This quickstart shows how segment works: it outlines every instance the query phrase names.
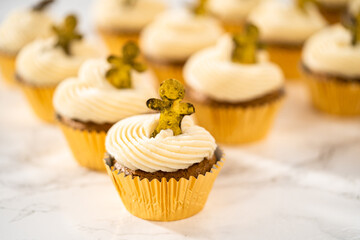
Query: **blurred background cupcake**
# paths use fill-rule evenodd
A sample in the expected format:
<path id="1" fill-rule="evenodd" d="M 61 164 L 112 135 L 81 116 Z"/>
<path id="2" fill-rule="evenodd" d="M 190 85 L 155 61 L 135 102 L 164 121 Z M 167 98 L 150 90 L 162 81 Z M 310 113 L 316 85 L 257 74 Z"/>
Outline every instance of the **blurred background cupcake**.
<path id="1" fill-rule="evenodd" d="M 24 46 L 39 37 L 48 37 L 51 33 L 51 26 L 53 21 L 51 17 L 47 14 L 46 10 L 53 1 L 51 0 L 44 0 L 46 1 L 41 1 L 37 4 L 27 9 L 14 10 L 7 15 L 5 19 L 0 25 L 0 69 L 3 79 L 10 84 L 15 84 L 15 78 L 14 73 L 15 69 L 15 60 L 18 53 Z"/>
<path id="2" fill-rule="evenodd" d="M 281 69 L 275 64 L 268 61 L 266 52 L 259 48 L 257 37 L 258 33 L 255 26 L 246 26 L 244 33 L 233 37 L 226 35 L 221 38 L 217 45 L 194 54 L 185 65 L 184 73 L 189 99 L 195 105 L 197 122 L 211 133 L 218 142 L 229 144 L 247 143 L 264 138 L 270 129 L 284 95 L 284 81 Z"/>
<path id="3" fill-rule="evenodd" d="M 270 56 L 271 61 L 277 63 L 282 69 L 285 75 L 286 79 L 296 79 L 300 77 L 300 73 L 298 67 L 299 62 L 301 58 L 301 51 L 303 44 L 307 38 L 317 31 L 321 29 L 326 25 L 326 21 L 319 12 L 316 5 L 310 2 L 301 0 L 293 1 L 269 0 L 264 0 L 253 10 L 248 19 L 248 22 L 255 24 L 260 29 L 260 39 L 266 46 Z"/>
<path id="4" fill-rule="evenodd" d="M 259 0 L 208 0 L 208 4 L 207 9 L 208 7 L 209 12 L 219 19 L 220 19 L 224 26 L 225 30 L 231 33 L 236 33 L 241 31 L 244 24 L 248 15 L 253 8 L 261 1 Z"/>
<path id="5" fill-rule="evenodd" d="M 82 66 L 77 77 L 68 79 L 62 82 L 56 90 L 54 97 L 54 105 L 58 121 L 76 160 L 82 166 L 96 170 L 105 170 L 103 159 L 105 151 L 105 137 L 107 132 L 112 125 L 122 119 L 134 115 L 151 111 L 146 107 L 145 102 L 147 99 L 156 95 L 155 85 L 157 82 L 152 73 L 141 64 L 135 61 L 138 52 L 130 49 L 137 49 L 135 43 L 127 43 L 122 57 L 111 56 L 106 60 L 105 58 L 88 60 Z M 131 57 L 124 56 L 129 52 L 132 53 Z"/>
<path id="6" fill-rule="evenodd" d="M 163 0 L 97 0 L 93 7 L 93 11 L 95 23 L 97 29 L 111 53 L 117 53 L 125 42 L 132 40 L 137 42 L 141 30 L 155 18 L 160 13 L 165 10 L 166 6 Z"/>
<path id="7" fill-rule="evenodd" d="M 54 112 L 52 102 L 53 93 L 57 85 L 67 77 L 76 76 L 80 65 L 87 59 L 101 55 L 96 47 L 87 42 L 76 30 L 77 20 L 74 15 L 70 15 L 65 18 L 62 24 L 52 27 L 55 36 L 48 38 L 38 39 L 25 46 L 20 52 L 16 60 L 16 75 L 17 81 L 24 93 L 30 105 L 37 116 L 41 119 L 47 122 L 54 122 Z"/>
<path id="8" fill-rule="evenodd" d="M 329 23 L 335 23 L 340 22 L 341 17 L 346 11 L 347 4 L 352 0 L 317 0 L 318 5 L 321 12 Z"/>
<path id="9" fill-rule="evenodd" d="M 144 55 L 149 65 L 154 71 L 160 81 L 169 78 L 174 78 L 183 81 L 182 70 L 184 63 L 191 55 L 197 51 L 215 44 L 220 35 L 224 32 L 219 22 L 214 18 L 205 14 L 205 7 L 202 3 L 196 3 L 192 9 L 181 8 L 177 8 L 167 11 L 162 14 L 153 22 L 146 27 L 141 34 L 140 45 Z"/>
<path id="10" fill-rule="evenodd" d="M 356 20 L 347 23 L 346 27 L 339 24 L 326 28 L 311 37 L 306 43 L 303 51 L 302 60 L 302 67 L 304 75 L 314 106 L 319 109 L 325 112 L 342 116 L 349 116 L 360 115 L 360 14 L 358 14 Z"/>

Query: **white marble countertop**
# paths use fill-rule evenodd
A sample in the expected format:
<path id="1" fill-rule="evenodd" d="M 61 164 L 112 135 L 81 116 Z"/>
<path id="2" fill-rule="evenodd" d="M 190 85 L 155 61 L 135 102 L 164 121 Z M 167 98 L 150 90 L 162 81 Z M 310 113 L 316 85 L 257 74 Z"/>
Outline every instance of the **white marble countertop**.
<path id="1" fill-rule="evenodd" d="M 271 133 L 266 140 L 255 144 L 236 147 L 224 147 L 227 160 L 215 184 L 203 211 L 189 219 L 173 222 L 154 222 L 141 220 L 127 212 L 107 175 L 90 171 L 77 166 L 59 129 L 54 126 L 43 124 L 34 117 L 20 91 L 16 89 L 8 88 L 1 81 L 0 86 L 0 239 L 132 239 L 221 239 L 268 240 L 360 240 L 360 118 L 342 119 L 318 113 L 310 105 L 304 88 L 299 82 L 287 84 L 287 98 Z M 13 5 L 23 1 L 15 1 L 9 5 L 0 2 L 1 16 Z"/>

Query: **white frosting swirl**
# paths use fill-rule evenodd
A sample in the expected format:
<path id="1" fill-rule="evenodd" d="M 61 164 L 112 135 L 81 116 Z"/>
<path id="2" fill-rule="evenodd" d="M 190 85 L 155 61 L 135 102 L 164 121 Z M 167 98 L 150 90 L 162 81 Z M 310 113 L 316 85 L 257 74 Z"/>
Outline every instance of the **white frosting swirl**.
<path id="1" fill-rule="evenodd" d="M 221 38 L 216 46 L 202 51 L 192 56 L 186 64 L 184 68 L 184 75 L 186 83 L 193 89 L 202 93 L 209 97 L 220 101 L 235 102 L 251 100 L 264 95 L 283 86 L 283 74 L 278 66 L 267 61 L 267 57 L 263 52 L 258 55 L 259 62 L 255 64 L 245 64 L 235 63 L 231 61 L 231 55 L 233 47 L 232 39 L 228 34 Z"/>
<path id="2" fill-rule="evenodd" d="M 134 5 L 129 6 L 125 5 L 122 1 L 118 0 L 97 0 L 94 5 L 94 13 L 95 21 L 96 25 L 100 28 L 108 31 L 131 32 L 139 32 L 142 28 L 153 20 L 156 16 L 156 15 L 165 10 L 165 5 L 162 1 L 156 0 L 139 0 L 134 3 Z"/>
<path id="3" fill-rule="evenodd" d="M 170 61 L 185 61 L 190 55 L 199 50 L 214 44 L 223 31 L 218 21 L 210 17 L 204 16 L 197 16 L 185 9 L 175 9 L 162 14 L 153 22 L 144 29 L 141 35 L 141 46 L 144 54 L 152 59 Z"/>
<path id="4" fill-rule="evenodd" d="M 330 74 L 338 75 L 346 77 L 353 77 L 360 78 L 360 46 L 359 42 L 355 47 L 351 45 L 351 33 L 341 25 L 339 24 L 324 29 L 311 37 L 306 43 L 303 52 L 302 59 L 304 64 L 313 71 Z"/>
<path id="5" fill-rule="evenodd" d="M 248 15 L 253 8 L 259 3 L 259 0 L 209 0 L 208 5 L 209 11 L 213 14 L 221 19 L 226 22 L 233 23 L 242 23 Z"/>
<path id="6" fill-rule="evenodd" d="M 151 133 L 155 127 L 159 118 L 159 114 L 143 115 L 134 116 L 123 120 L 114 125 L 109 131 L 106 138 L 106 149 L 109 154 L 116 159 L 117 162 L 124 166 L 133 170 L 139 169 L 148 172 L 162 171 L 169 172 L 173 172 L 181 169 L 185 169 L 196 163 L 203 161 L 205 157 L 209 159 L 213 156 L 216 146 L 214 138 L 203 128 L 195 125 L 190 116 L 185 116 L 182 122 L 182 134 L 174 136 L 172 130 L 163 130 L 154 138 L 150 138 Z"/>
<path id="7" fill-rule="evenodd" d="M 51 33 L 50 28 L 52 21 L 50 17 L 46 13 L 42 12 L 35 11 L 29 10 L 19 10 L 10 13 L 5 20 L 1 23 L 0 28 L 0 51 L 12 55 L 16 55 L 21 48 L 38 37 L 42 37 L 49 36 Z"/>
<path id="8" fill-rule="evenodd" d="M 56 112 L 63 116 L 73 119 L 81 120 L 85 122 L 90 121 L 97 123 L 114 123 L 122 119 L 136 114 L 145 113 L 150 111 L 146 105 L 146 101 L 150 98 L 156 96 L 156 92 L 154 86 L 155 80 L 152 74 L 148 71 L 142 73 L 132 72 L 132 81 L 133 87 L 129 89 L 118 89 L 112 86 L 105 78 L 105 73 L 109 70 L 110 66 L 105 59 L 92 59 L 85 62 L 79 70 L 79 74 L 77 78 L 70 78 L 64 81 L 57 87 L 53 101 Z"/>
<path id="9" fill-rule="evenodd" d="M 96 57 L 100 55 L 99 51 L 95 49 L 95 47 L 82 40 L 73 42 L 71 46 L 71 56 L 66 55 L 62 49 L 58 47 L 54 47 L 56 42 L 56 38 L 50 38 L 46 39 L 39 39 L 27 45 L 20 51 L 16 60 L 16 72 L 22 79 L 28 83 L 40 86 L 54 86 L 66 78 L 76 76 L 79 68 L 84 61 L 89 58 Z"/>
<path id="10" fill-rule="evenodd" d="M 296 7 L 294 3 L 276 0 L 266 0 L 258 5 L 252 12 L 249 17 L 249 21 L 257 25 L 260 30 L 261 39 L 266 42 L 271 42 L 283 44 L 301 44 L 311 35 L 325 26 L 326 22 L 315 5 L 311 4 L 308 5 L 305 12 Z"/>
<path id="11" fill-rule="evenodd" d="M 348 8 L 351 15 L 356 16 L 360 11 L 360 0 L 353 0 L 349 2 Z"/>

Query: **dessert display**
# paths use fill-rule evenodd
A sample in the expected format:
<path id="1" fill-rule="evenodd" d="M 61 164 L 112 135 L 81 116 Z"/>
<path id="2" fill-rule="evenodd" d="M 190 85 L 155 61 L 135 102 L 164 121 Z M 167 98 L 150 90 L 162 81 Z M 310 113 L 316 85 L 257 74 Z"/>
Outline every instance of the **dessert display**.
<path id="1" fill-rule="evenodd" d="M 159 221 L 172 221 L 187 218 L 201 211 L 205 204 L 214 182 L 223 164 L 222 152 L 218 149 L 214 139 L 205 129 L 194 124 L 189 115 L 195 112 L 193 104 L 181 102 L 185 95 L 185 89 L 178 80 L 170 79 L 161 83 L 159 91 L 161 99 L 150 98 L 145 104 L 152 110 L 160 111 L 160 114 L 149 114 L 133 116 L 122 120 L 115 124 L 109 131 L 106 138 L 106 153 L 105 162 L 107 171 L 121 198 L 123 203 L 129 212 L 140 218 Z"/>
<path id="2" fill-rule="evenodd" d="M 322 14 L 326 19 L 329 23 L 336 23 L 340 22 L 342 14 L 345 14 L 347 4 L 352 0 L 317 0 L 317 3 Z"/>
<path id="3" fill-rule="evenodd" d="M 326 22 L 320 13 L 315 4 L 308 0 L 299 0 L 291 2 L 287 1 L 271 0 L 265 0 L 258 5 L 252 12 L 248 18 L 248 22 L 252 23 L 258 27 L 260 31 L 260 38 L 262 43 L 266 44 L 270 57 L 270 59 L 281 67 L 285 75 L 286 79 L 296 79 L 300 77 L 300 74 L 298 66 L 301 58 L 301 52 L 303 44 L 307 38 L 325 26 Z"/>
<path id="4" fill-rule="evenodd" d="M 345 26 L 339 24 L 325 28 L 310 38 L 306 43 L 303 51 L 302 60 L 302 67 L 304 78 L 306 81 L 314 106 L 320 110 L 332 114 L 343 116 L 349 116 L 360 115 L 360 69 L 359 65 L 360 61 L 360 14 L 354 19 L 348 19 L 349 22 L 344 23 Z"/>
<path id="5" fill-rule="evenodd" d="M 182 70 L 184 63 L 191 55 L 197 51 L 215 44 L 218 38 L 223 32 L 221 25 L 217 20 L 209 16 L 205 15 L 204 2 L 200 1 L 193 9 L 175 9 L 167 11 L 162 14 L 154 21 L 145 28 L 141 34 L 140 41 L 140 45 L 144 55 L 150 67 L 152 68 L 159 79 L 175 78 L 183 82 Z"/>
<path id="6" fill-rule="evenodd" d="M 248 15 L 254 7 L 256 7 L 260 0 L 208 0 L 208 4 L 207 7 L 210 13 L 221 20 L 226 31 L 232 33 L 237 33 L 241 31 L 246 21 Z"/>
<path id="7" fill-rule="evenodd" d="M 111 53 L 116 53 L 127 41 L 131 40 L 137 42 L 139 37 L 140 31 L 148 24 L 155 19 L 158 14 L 165 10 L 166 7 L 164 1 L 158 0 L 97 0 L 94 5 L 94 19 L 96 27 L 100 35 L 106 44 Z"/>
<path id="8" fill-rule="evenodd" d="M 28 9 L 17 10 L 10 12 L 3 22 L 0 25 L 0 69 L 3 79 L 10 84 L 14 84 L 15 82 L 14 74 L 15 70 L 15 59 L 18 53 L 24 46 L 37 38 L 49 36 L 51 33 L 52 18 L 47 14 L 46 10 L 54 0 L 43 0 Z"/>
<path id="9" fill-rule="evenodd" d="M 54 94 L 54 107 L 56 112 L 57 120 L 63 132 L 75 158 L 80 165 L 95 170 L 105 170 L 103 162 L 103 158 L 105 151 L 105 137 L 107 132 L 113 124 L 122 119 L 134 115 L 149 112 L 149 110 L 144 103 L 149 97 L 156 96 L 155 85 L 157 81 L 149 70 L 147 70 L 145 65 L 138 61 L 139 50 L 136 44 L 130 41 L 123 46 L 122 51 L 122 56 L 118 56 L 112 55 L 107 58 L 93 59 L 87 60 L 81 67 L 77 77 L 68 78 L 59 85 Z"/>
<path id="10" fill-rule="evenodd" d="M 73 15 L 69 15 L 64 19 L 63 23 L 52 28 L 55 36 L 36 40 L 28 44 L 20 51 L 16 60 L 16 77 L 19 85 L 23 91 L 28 101 L 36 115 L 41 119 L 47 122 L 54 122 L 54 111 L 52 103 L 52 99 L 55 88 L 63 80 L 68 77 L 76 76 L 78 70 L 81 64 L 87 59 L 100 55 L 95 46 L 91 45 L 83 39 L 81 34 L 77 30 L 77 18 Z"/>
<path id="11" fill-rule="evenodd" d="M 196 107 L 196 118 L 199 125 L 207 129 L 215 138 L 219 142 L 229 144 L 247 143 L 259 140 L 265 137 L 271 127 L 284 95 L 284 78 L 281 69 L 275 64 L 268 61 L 267 53 L 262 48 L 258 41 L 259 33 L 257 27 L 253 25 L 247 25 L 242 33 L 234 36 L 226 35 L 221 38 L 216 46 L 201 51 L 193 55 L 186 64 L 184 70 L 184 75 L 189 97 Z"/>

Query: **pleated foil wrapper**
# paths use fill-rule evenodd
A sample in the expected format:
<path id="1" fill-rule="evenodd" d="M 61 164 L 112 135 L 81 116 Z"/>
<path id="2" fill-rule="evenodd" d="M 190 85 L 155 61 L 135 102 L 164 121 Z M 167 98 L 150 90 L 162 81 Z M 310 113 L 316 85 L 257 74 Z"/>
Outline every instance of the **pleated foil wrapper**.
<path id="1" fill-rule="evenodd" d="M 105 145 L 106 131 L 92 131 L 75 129 L 59 121 L 59 125 L 64 135 L 76 161 L 82 166 L 93 170 L 100 171 L 105 171 L 105 166 L 103 160 L 105 152 Z"/>
<path id="2" fill-rule="evenodd" d="M 195 117 L 198 124 L 208 130 L 218 142 L 226 144 L 240 144 L 252 142 L 260 140 L 266 137 L 272 126 L 277 113 L 282 103 L 282 97 L 277 100 L 272 101 L 268 103 L 254 106 L 243 107 L 241 106 L 223 104 L 201 103 L 193 101 L 196 109 Z"/>
<path id="3" fill-rule="evenodd" d="M 42 120 L 49 123 L 55 123 L 55 116 L 54 109 L 52 101 L 54 93 L 56 87 L 41 87 L 31 86 L 26 84 L 22 82 L 19 82 L 18 84 L 22 90 L 27 100 L 36 116 Z"/>
<path id="4" fill-rule="evenodd" d="M 6 83 L 10 85 L 14 85 L 16 84 L 15 75 L 15 61 L 16 57 L 14 56 L 10 56 L 3 54 L 0 53 L 0 73 L 2 77 L 2 78 Z"/>
<path id="5" fill-rule="evenodd" d="M 138 44 L 139 38 L 139 34 L 133 33 L 134 34 L 129 34 L 113 33 L 102 30 L 98 30 L 100 36 L 110 53 L 114 54 L 119 55 L 124 44 L 129 41 L 133 41 Z"/>
<path id="6" fill-rule="evenodd" d="M 318 109 L 324 112 L 335 115 L 342 116 L 353 116 L 360 115 L 360 82 L 352 81 L 347 82 L 338 80 L 333 78 L 324 76 L 321 78 L 314 76 L 310 73 L 303 72 L 303 77 L 307 85 L 312 101 L 313 105 Z"/>
<path id="7" fill-rule="evenodd" d="M 179 81 L 184 84 L 183 70 L 184 64 L 177 63 L 171 64 L 173 63 L 164 63 L 147 59 L 146 58 L 146 62 L 149 67 L 153 70 L 159 82 L 160 83 L 166 80 L 171 78 Z"/>
<path id="8" fill-rule="evenodd" d="M 141 181 L 139 177 L 134 177 L 130 175 L 126 176 L 123 172 L 115 169 L 109 156 L 105 156 L 105 163 L 107 171 L 123 203 L 128 211 L 135 216 L 146 220 L 161 221 L 171 221 L 183 219 L 193 216 L 202 210 L 206 202 L 215 180 L 221 169 L 225 160 L 224 160 L 222 151 L 218 149 L 215 152 L 218 161 L 213 166 L 211 170 L 204 175 L 200 175 L 196 177 L 191 176 L 189 179 L 182 178 L 179 180 L 162 178 L 162 180 L 154 179 L 150 181 L 144 177 Z"/>

